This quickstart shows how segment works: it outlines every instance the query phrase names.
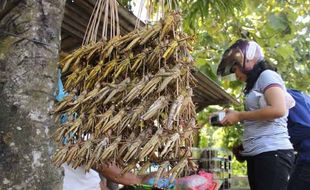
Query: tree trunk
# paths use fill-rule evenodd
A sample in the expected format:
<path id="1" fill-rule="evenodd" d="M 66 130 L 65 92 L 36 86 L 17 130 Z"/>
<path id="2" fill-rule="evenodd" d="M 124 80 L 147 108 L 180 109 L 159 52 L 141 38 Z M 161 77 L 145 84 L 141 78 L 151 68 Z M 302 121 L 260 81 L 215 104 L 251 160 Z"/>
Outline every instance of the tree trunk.
<path id="1" fill-rule="evenodd" d="M 56 72 L 60 42 L 61 23 L 63 18 L 65 0 L 21 0 L 0 22 L 0 180 L 0 189 L 62 189 L 62 175 L 60 169 L 55 168 L 51 162 L 51 155 L 55 151 L 50 136 L 55 127 L 53 120 L 50 113 L 53 106 L 56 80 Z"/>

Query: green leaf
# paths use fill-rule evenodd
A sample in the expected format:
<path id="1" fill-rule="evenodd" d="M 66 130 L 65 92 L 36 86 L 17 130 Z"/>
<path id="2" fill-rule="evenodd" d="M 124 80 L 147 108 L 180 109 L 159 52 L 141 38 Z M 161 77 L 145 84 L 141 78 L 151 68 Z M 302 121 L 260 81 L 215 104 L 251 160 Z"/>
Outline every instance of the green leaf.
<path id="1" fill-rule="evenodd" d="M 267 26 L 275 32 L 282 32 L 289 28 L 289 23 L 287 19 L 285 14 L 281 13 L 277 13 L 275 14 L 271 13 L 267 18 Z"/>
<path id="2" fill-rule="evenodd" d="M 287 59 L 294 55 L 294 50 L 291 45 L 287 44 L 283 45 L 282 45 L 276 49 L 276 52 L 285 59 Z"/>

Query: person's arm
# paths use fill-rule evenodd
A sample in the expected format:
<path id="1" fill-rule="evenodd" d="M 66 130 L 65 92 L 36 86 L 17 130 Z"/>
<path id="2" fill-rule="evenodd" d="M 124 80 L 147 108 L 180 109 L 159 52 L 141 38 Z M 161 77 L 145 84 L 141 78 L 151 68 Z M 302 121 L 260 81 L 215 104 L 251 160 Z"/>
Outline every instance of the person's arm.
<path id="1" fill-rule="evenodd" d="M 96 168 L 96 171 L 101 175 L 112 182 L 124 185 L 129 185 L 146 183 L 149 179 L 149 178 L 153 177 L 155 173 L 152 173 L 144 175 L 136 175 L 133 173 L 129 172 L 122 174 L 122 169 L 116 166 L 115 164 L 111 163 L 109 164 L 102 164 Z"/>
<path id="2" fill-rule="evenodd" d="M 241 121 L 246 120 L 261 120 L 261 121 L 265 120 L 269 120 L 277 118 L 282 117 L 286 114 L 287 110 L 285 100 L 285 94 L 283 90 L 278 86 L 274 86 L 276 87 L 271 87 L 266 90 L 264 94 L 267 102 L 267 106 L 261 109 L 256 110 L 254 111 L 240 112 L 239 116 Z"/>
<path id="3" fill-rule="evenodd" d="M 270 120 L 284 116 L 286 114 L 287 110 L 285 102 L 285 94 L 283 90 L 280 86 L 274 86 L 269 88 L 264 92 L 265 98 L 267 102 L 267 106 L 263 108 L 253 111 L 244 111 L 240 112 L 234 111 L 228 111 L 226 115 L 222 121 L 220 122 L 224 125 L 232 125 L 244 120 L 250 120 L 261 121 Z"/>
<path id="4" fill-rule="evenodd" d="M 115 183 L 126 185 L 139 184 L 143 183 L 142 182 L 142 177 L 140 177 L 132 173 L 126 173 L 122 174 L 122 169 L 116 166 L 115 164 L 111 163 L 109 164 L 100 164 L 96 169 L 97 172 L 107 179 Z"/>

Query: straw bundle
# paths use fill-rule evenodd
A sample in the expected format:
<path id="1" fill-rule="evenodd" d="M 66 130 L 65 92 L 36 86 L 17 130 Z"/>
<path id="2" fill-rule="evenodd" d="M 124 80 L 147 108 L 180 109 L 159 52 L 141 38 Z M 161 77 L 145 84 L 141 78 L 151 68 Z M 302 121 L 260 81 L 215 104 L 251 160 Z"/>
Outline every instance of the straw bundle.
<path id="1" fill-rule="evenodd" d="M 190 72 L 193 62 L 189 54 L 190 47 L 188 42 L 189 38 L 179 30 L 181 17 L 178 13 L 171 13 L 154 25 L 135 30 L 124 36 L 117 35 L 107 41 L 91 42 L 70 54 L 60 62 L 65 88 L 69 94 L 64 100 L 58 104 L 54 111 L 57 121 L 62 114 L 67 114 L 68 121 L 60 125 L 54 135 L 55 140 L 59 143 L 59 147 L 53 158 L 54 163 L 59 166 L 66 162 L 75 168 L 82 165 L 88 170 L 101 163 L 114 162 L 123 169 L 123 172 L 136 171 L 142 175 L 152 162 L 159 164 L 163 167 L 171 166 L 170 174 L 173 180 L 188 164 L 191 148 L 193 141 L 192 135 L 195 128 L 195 107 L 192 101 L 192 86 L 195 80 Z"/>

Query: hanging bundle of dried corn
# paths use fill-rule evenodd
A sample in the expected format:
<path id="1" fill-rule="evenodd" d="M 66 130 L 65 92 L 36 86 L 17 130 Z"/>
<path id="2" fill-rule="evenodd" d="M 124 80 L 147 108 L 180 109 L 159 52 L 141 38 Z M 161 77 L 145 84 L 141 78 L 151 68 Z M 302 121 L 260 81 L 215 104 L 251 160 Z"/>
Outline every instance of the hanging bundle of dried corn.
<path id="1" fill-rule="evenodd" d="M 125 172 L 135 170 L 142 174 L 151 163 L 162 164 L 163 168 L 169 164 L 172 169 L 169 174 L 174 178 L 188 165 L 190 150 L 193 141 L 192 137 L 195 126 L 195 109 L 192 99 L 192 86 L 195 80 L 190 72 L 193 62 L 189 54 L 190 47 L 188 42 L 189 38 L 179 30 L 181 15 L 177 13 L 170 13 L 163 19 L 152 26 L 147 26 L 123 36 L 116 36 L 108 41 L 101 41 L 83 46 L 63 59 L 60 63 L 64 79 L 65 87 L 69 94 L 64 101 L 60 102 L 55 109 L 55 114 L 57 119 L 63 114 L 68 115 L 68 121 L 60 125 L 54 136 L 56 140 L 60 145 L 53 158 L 54 163 L 59 166 L 65 162 L 71 165 L 75 168 L 81 165 L 85 165 L 87 170 L 101 163 L 116 162 Z"/>

